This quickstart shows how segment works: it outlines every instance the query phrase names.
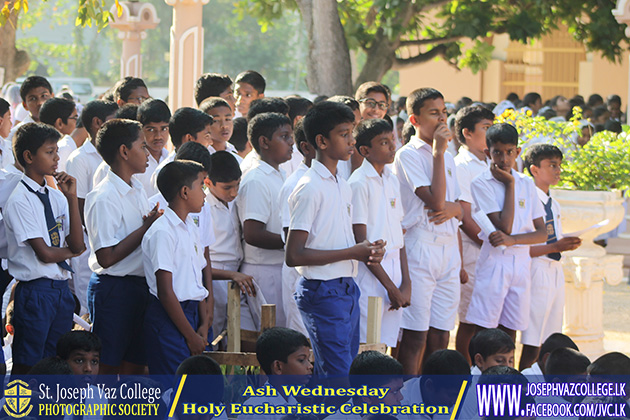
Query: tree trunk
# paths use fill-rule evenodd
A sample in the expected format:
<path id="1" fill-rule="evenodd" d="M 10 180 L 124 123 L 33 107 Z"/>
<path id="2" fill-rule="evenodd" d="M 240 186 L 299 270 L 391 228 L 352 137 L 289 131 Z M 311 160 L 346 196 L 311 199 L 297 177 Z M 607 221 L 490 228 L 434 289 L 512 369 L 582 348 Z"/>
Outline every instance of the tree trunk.
<path id="1" fill-rule="evenodd" d="M 0 28 L 0 67 L 4 69 L 4 79 L 1 84 L 13 81 L 18 77 L 24 74 L 27 70 L 30 63 L 30 59 L 27 52 L 21 50 L 17 50 L 16 45 L 17 14 L 12 13 L 9 19 Z"/>
<path id="2" fill-rule="evenodd" d="M 384 75 L 393 67 L 396 57 L 396 51 L 399 45 L 399 39 L 393 42 L 384 35 L 382 30 L 379 30 L 374 39 L 373 43 L 367 51 L 367 56 L 365 64 L 362 69 L 355 82 L 355 91 L 363 82 L 374 81 L 380 82 Z"/>
<path id="3" fill-rule="evenodd" d="M 336 0 L 296 0 L 306 27 L 309 41 L 309 53 L 307 61 L 307 85 L 311 93 L 328 96 L 341 94 L 346 95 L 353 95 L 350 56 L 343 29 L 338 13 Z"/>

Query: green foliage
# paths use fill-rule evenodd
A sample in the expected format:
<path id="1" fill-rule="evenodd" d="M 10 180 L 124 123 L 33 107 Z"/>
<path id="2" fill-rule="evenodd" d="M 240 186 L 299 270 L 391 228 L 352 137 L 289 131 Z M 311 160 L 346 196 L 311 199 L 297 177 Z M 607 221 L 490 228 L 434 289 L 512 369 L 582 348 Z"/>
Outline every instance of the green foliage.
<path id="1" fill-rule="evenodd" d="M 578 145 L 578 137 L 582 135 L 580 126 L 581 110 L 578 106 L 574 111 L 574 117 L 569 121 L 549 121 L 542 117 L 533 117 L 525 113 L 508 110 L 495 119 L 495 123 L 505 122 L 514 125 L 517 129 L 525 154 L 529 142 L 535 139 L 543 139 L 558 146 L 563 152 L 564 156 L 561 178 L 558 188 L 591 191 L 601 190 L 608 191 L 615 189 L 624 190 L 630 188 L 630 130 L 627 126 L 625 131 L 619 134 L 607 131 L 597 133 L 591 137 L 590 141 L 583 146 Z"/>

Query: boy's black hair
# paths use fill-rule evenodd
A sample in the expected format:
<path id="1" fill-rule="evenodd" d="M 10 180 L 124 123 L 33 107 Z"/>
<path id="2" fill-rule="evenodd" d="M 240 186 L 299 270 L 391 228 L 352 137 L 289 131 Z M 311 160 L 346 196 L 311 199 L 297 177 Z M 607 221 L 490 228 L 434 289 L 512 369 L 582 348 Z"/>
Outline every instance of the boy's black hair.
<path id="1" fill-rule="evenodd" d="M 43 87 L 47 89 L 52 96 L 53 90 L 51 85 L 45 77 L 33 75 L 26 78 L 22 83 L 20 87 L 20 96 L 23 102 L 26 102 L 26 97 L 30 91 L 36 88 Z"/>
<path id="2" fill-rule="evenodd" d="M 389 104 L 390 98 L 390 92 L 388 88 L 384 85 L 380 83 L 373 81 L 369 81 L 360 85 L 357 89 L 355 95 L 355 99 L 358 101 L 367 98 L 370 93 L 382 93 L 386 98 L 386 100 Z"/>
<path id="3" fill-rule="evenodd" d="M 590 363 L 588 357 L 574 349 L 568 348 L 559 348 L 552 351 L 547 359 L 545 366 L 545 377 L 550 383 L 554 377 L 569 375 L 580 375 L 585 374 Z"/>
<path id="4" fill-rule="evenodd" d="M 424 102 L 428 100 L 439 99 L 439 98 L 444 99 L 443 95 L 437 90 L 433 88 L 421 88 L 415 90 L 407 96 L 406 105 L 407 113 L 409 116 L 414 115 L 419 115 L 420 111 L 424 104 Z"/>
<path id="5" fill-rule="evenodd" d="M 457 137 L 460 143 L 465 144 L 466 142 L 463 133 L 463 129 L 467 129 L 472 132 L 474 132 L 476 124 L 484 120 L 493 121 L 495 116 L 493 112 L 480 105 L 473 106 L 467 106 L 460 109 L 456 114 L 454 125 Z"/>
<path id="6" fill-rule="evenodd" d="M 313 103 L 309 99 L 296 95 L 288 96 L 284 98 L 289 107 L 289 117 L 292 122 L 296 120 L 294 119 L 299 116 L 304 116 L 313 105 Z"/>
<path id="7" fill-rule="evenodd" d="M 522 101 L 522 105 L 530 107 L 529 106 L 536 103 L 539 99 L 542 101 L 541 95 L 536 92 L 528 92 L 524 97 Z"/>
<path id="8" fill-rule="evenodd" d="M 423 375 L 466 375 L 470 374 L 470 366 L 462 354 L 454 350 L 443 349 L 433 353 L 428 357 L 423 366 Z"/>
<path id="9" fill-rule="evenodd" d="M 329 96 L 325 95 L 319 95 L 315 97 L 313 101 L 314 105 L 327 100 L 329 99 Z"/>
<path id="10" fill-rule="evenodd" d="M 8 101 L 7 101 L 3 98 L 0 97 L 0 117 L 4 116 L 11 108 L 11 106 Z M 41 109 L 40 112 L 41 114 Z"/>
<path id="11" fill-rule="evenodd" d="M 521 389 L 520 402 L 520 407 L 514 407 L 516 412 L 512 411 L 512 416 L 510 413 L 512 408 L 506 399 L 502 407 L 497 407 L 496 415 L 490 413 L 483 419 L 492 420 L 514 420 L 520 417 L 527 405 L 536 403 L 533 397 L 527 393 L 529 383 L 526 377 L 517 370 L 507 366 L 492 366 L 484 371 L 480 377 L 478 383 L 483 385 L 500 384 L 511 385 L 510 389 Z M 502 411 L 503 415 L 500 414 Z"/>
<path id="12" fill-rule="evenodd" d="M 615 120 L 609 120 L 605 122 L 604 126 L 604 130 L 606 131 L 610 131 L 618 134 L 622 132 L 622 127 L 620 122 Z"/>
<path id="13" fill-rule="evenodd" d="M 538 116 L 544 117 L 545 119 L 549 120 L 552 118 L 556 117 L 557 115 L 556 111 L 555 111 L 551 108 L 546 108 L 541 114 L 541 111 L 540 110 Z"/>
<path id="14" fill-rule="evenodd" d="M 167 104 L 163 101 L 159 99 L 150 99 L 144 102 L 137 108 L 137 119 L 143 126 L 152 123 L 169 123 L 171 116 L 171 112 Z"/>
<path id="15" fill-rule="evenodd" d="M 195 355 L 187 358 L 179 365 L 174 375 L 180 376 L 185 374 L 188 375 L 222 375 L 222 373 L 220 365 L 210 357 L 202 355 Z"/>
<path id="16" fill-rule="evenodd" d="M 554 333 L 549 336 L 542 344 L 539 354 L 538 361 L 542 362 L 544 355 L 550 353 L 555 350 L 559 348 L 570 348 L 579 351 L 578 347 L 573 340 L 569 337 L 561 333 Z"/>
<path id="17" fill-rule="evenodd" d="M 237 118 L 233 119 L 233 130 L 232 135 L 229 141 L 236 149 L 237 151 L 241 152 L 245 150 L 247 141 L 248 141 L 247 134 L 247 122 L 246 118 L 242 117 Z"/>
<path id="18" fill-rule="evenodd" d="M 195 136 L 206 128 L 207 125 L 211 125 L 213 122 L 213 118 L 207 114 L 197 109 L 189 107 L 182 107 L 173 114 L 169 122 L 169 129 L 171 140 L 176 150 L 181 146 L 184 136 L 188 134 Z"/>
<path id="19" fill-rule="evenodd" d="M 26 163 L 23 156 L 24 152 L 28 150 L 34 155 L 36 154 L 38 149 L 48 142 L 57 142 L 61 137 L 61 133 L 51 126 L 43 123 L 27 123 L 20 126 L 16 132 L 13 141 L 13 149 L 15 156 L 22 167 L 26 167 Z"/>
<path id="20" fill-rule="evenodd" d="M 256 345 L 256 357 L 263 371 L 268 375 L 272 374 L 271 365 L 277 360 L 286 363 L 288 360 L 288 356 L 295 352 L 302 347 L 311 348 L 308 339 L 302 333 L 288 328 L 280 327 L 274 327 L 264 331 L 257 340 Z"/>
<path id="21" fill-rule="evenodd" d="M 535 144 L 528 148 L 526 153 L 523 158 L 524 166 L 531 175 L 530 166 L 533 165 L 539 168 L 541 163 L 544 159 L 548 159 L 557 158 L 561 160 L 563 159 L 563 153 L 557 146 L 549 144 Z"/>
<path id="22" fill-rule="evenodd" d="M 612 103 L 616 103 L 620 105 L 621 105 L 621 100 L 620 96 L 615 94 L 612 94 L 608 96 L 606 100 L 606 104 L 608 105 Z"/>
<path id="23" fill-rule="evenodd" d="M 217 404 L 222 401 L 224 386 L 224 380 L 220 365 L 213 358 L 203 355 L 196 355 L 187 358 L 179 365 L 175 373 L 176 376 L 188 375 L 183 389 L 181 395 L 184 403 L 189 403 L 206 404 L 210 402 Z"/>
<path id="24" fill-rule="evenodd" d="M 72 371 L 67 361 L 59 357 L 55 356 L 51 356 L 43 359 L 38 362 L 29 370 L 28 374 L 33 376 L 46 375 L 72 375 Z"/>
<path id="25" fill-rule="evenodd" d="M 265 97 L 259 99 L 253 100 L 250 105 L 247 115 L 247 122 L 251 121 L 256 115 L 264 113 L 278 113 L 289 116 L 289 106 L 285 100 L 281 98 L 273 97 Z"/>
<path id="26" fill-rule="evenodd" d="M 220 97 L 209 97 L 201 101 L 203 102 L 199 105 L 199 109 L 206 114 L 210 110 L 216 107 L 225 107 L 231 110 L 230 106 L 226 100 Z"/>
<path id="27" fill-rule="evenodd" d="M 266 82 L 263 76 L 259 73 L 255 71 L 251 70 L 247 70 L 238 74 L 235 80 L 235 84 L 238 84 L 242 82 L 250 85 L 260 94 L 265 92 Z"/>
<path id="28" fill-rule="evenodd" d="M 107 164 L 111 166 L 116 162 L 120 147 L 124 145 L 131 149 L 133 143 L 138 140 L 142 127 L 140 123 L 136 121 L 124 119 L 112 119 L 103 124 L 96 136 L 96 148 L 99 153 Z"/>
<path id="29" fill-rule="evenodd" d="M 199 174 L 205 171 L 204 167 L 200 164 L 192 161 L 176 160 L 165 165 L 159 173 L 157 177 L 157 185 L 158 189 L 167 202 L 170 204 L 184 186 L 191 187 L 193 183 L 197 178 Z"/>
<path id="30" fill-rule="evenodd" d="M 350 385 L 354 388 L 358 388 L 364 384 L 371 388 L 375 388 L 385 386 L 397 377 L 402 378 L 403 372 L 402 364 L 392 357 L 377 351 L 369 350 L 358 354 L 354 359 L 350 367 L 349 372 Z M 359 398 L 354 397 L 355 402 L 358 402 Z"/>
<path id="31" fill-rule="evenodd" d="M 588 374 L 592 376 L 609 375 L 630 375 L 630 358 L 627 356 L 619 352 L 611 352 L 601 356 L 592 363 L 588 368 Z"/>
<path id="32" fill-rule="evenodd" d="M 385 119 L 368 119 L 360 122 L 354 129 L 354 137 L 356 141 L 355 145 L 357 150 L 362 146 L 372 147 L 372 141 L 375 137 L 384 133 L 389 133 L 393 132 L 392 126 Z"/>
<path id="33" fill-rule="evenodd" d="M 292 126 L 291 122 L 287 116 L 279 113 L 263 113 L 257 115 L 248 122 L 248 138 L 256 152 L 260 155 L 261 150 L 260 149 L 259 139 L 263 136 L 270 140 L 274 133 L 279 129 L 285 125 Z"/>
<path id="34" fill-rule="evenodd" d="M 518 93 L 512 92 L 506 96 L 506 99 L 516 105 L 520 100 Z"/>
<path id="35" fill-rule="evenodd" d="M 294 143 L 301 154 L 304 155 L 301 149 L 300 144 L 303 142 L 308 142 L 304 131 L 303 123 L 303 119 L 301 119 L 295 124 L 294 129 Z"/>
<path id="36" fill-rule="evenodd" d="M 374 350 L 369 350 L 358 354 L 354 359 L 350 367 L 349 375 L 385 375 L 394 376 L 403 375 L 403 368 L 400 362 L 390 356 Z"/>
<path id="37" fill-rule="evenodd" d="M 68 123 L 68 118 L 77 107 L 73 101 L 63 98 L 50 98 L 41 106 L 39 116 L 40 122 L 53 126 L 60 117 L 64 125 Z M 3 115 L 2 109 L 0 109 L 0 116 Z"/>
<path id="38" fill-rule="evenodd" d="M 147 88 L 146 84 L 142 79 L 134 77 L 128 76 L 120 81 L 117 85 L 115 89 L 114 95 L 116 100 L 121 100 L 127 102 L 129 97 L 134 90 L 142 87 Z"/>
<path id="39" fill-rule="evenodd" d="M 118 109 L 113 117 L 119 119 L 124 119 L 133 120 L 137 121 L 138 105 L 131 103 L 127 103 Z"/>
<path id="40" fill-rule="evenodd" d="M 401 135 L 402 135 L 402 141 L 403 145 L 408 143 L 410 140 L 415 134 L 415 128 L 411 122 L 407 120 L 404 124 Z"/>
<path id="41" fill-rule="evenodd" d="M 515 127 L 510 124 L 506 123 L 499 123 L 493 125 L 489 127 L 486 133 L 486 143 L 489 150 L 493 146 L 498 143 L 518 146 L 518 133 Z"/>
<path id="42" fill-rule="evenodd" d="M 91 332 L 78 330 L 74 330 L 66 333 L 58 340 L 56 347 L 56 353 L 59 358 L 66 360 L 68 359 L 73 351 L 80 350 L 87 352 L 101 352 L 102 348 L 102 343 L 99 337 L 95 334 Z"/>
<path id="43" fill-rule="evenodd" d="M 97 118 L 104 122 L 106 118 L 115 113 L 119 107 L 115 102 L 100 100 L 95 100 L 87 103 L 83 109 L 80 118 L 84 127 L 93 139 L 97 134 L 90 132 L 92 120 L 96 117 Z"/>
<path id="44" fill-rule="evenodd" d="M 208 175 L 209 179 L 215 184 L 219 182 L 225 183 L 234 181 L 241 178 L 242 174 L 239 164 L 235 156 L 231 152 L 223 151 L 218 151 L 211 155 L 211 169 Z"/>
<path id="45" fill-rule="evenodd" d="M 596 107 L 593 109 L 592 119 L 597 119 L 606 113 L 608 113 L 609 112 L 606 106 L 605 105 L 601 105 Z"/>
<path id="46" fill-rule="evenodd" d="M 218 96 L 232 85 L 232 79 L 227 75 L 215 73 L 206 73 L 199 77 L 200 78 L 196 81 L 194 94 L 195 100 L 198 106 L 208 97 Z"/>
<path id="47" fill-rule="evenodd" d="M 480 354 L 484 360 L 494 354 L 503 353 L 507 353 L 515 349 L 515 344 L 509 335 L 505 332 L 497 328 L 492 328 L 479 331 L 472 338 L 469 345 L 469 355 L 472 362 L 474 365 L 475 355 Z"/>
<path id="48" fill-rule="evenodd" d="M 349 96 L 340 95 L 336 95 L 327 99 L 327 101 L 338 103 L 341 103 L 348 106 L 352 111 L 356 111 L 359 110 L 360 106 L 359 102 L 355 99 Z"/>
<path id="49" fill-rule="evenodd" d="M 304 118 L 304 130 L 308 141 L 317 149 L 316 138 L 318 135 L 322 135 L 326 138 L 328 138 L 332 130 L 341 123 L 354 123 L 355 116 L 352 110 L 346 105 L 328 101 L 324 101 L 313 106 Z"/>
<path id="50" fill-rule="evenodd" d="M 598 106 L 598 104 L 602 104 L 604 102 L 602 96 L 598 94 L 593 94 L 589 96 L 587 103 L 588 106 L 592 108 L 596 106 Z"/>
<path id="51" fill-rule="evenodd" d="M 193 161 L 198 163 L 202 165 L 207 173 L 210 173 L 212 165 L 211 160 L 211 155 L 208 149 L 203 145 L 199 143 L 193 142 L 188 142 L 182 145 L 181 145 L 176 154 L 175 160 L 184 160 Z"/>

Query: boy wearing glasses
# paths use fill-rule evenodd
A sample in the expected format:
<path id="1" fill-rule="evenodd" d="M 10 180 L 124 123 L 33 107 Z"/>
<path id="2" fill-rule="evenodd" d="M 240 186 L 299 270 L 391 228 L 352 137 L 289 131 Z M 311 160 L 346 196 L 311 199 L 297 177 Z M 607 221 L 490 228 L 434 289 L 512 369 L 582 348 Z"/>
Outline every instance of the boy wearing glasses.
<path id="1" fill-rule="evenodd" d="M 72 152 L 82 145 L 76 143 L 74 139 L 70 136 L 75 129 L 78 117 L 77 109 L 73 101 L 63 98 L 51 98 L 42 105 L 39 112 L 40 122 L 50 125 L 57 129 L 64 137 L 58 143 L 58 153 L 60 159 L 58 163 L 58 171 L 65 171 L 66 163 L 69 156 Z"/>
<path id="2" fill-rule="evenodd" d="M 129 103 L 139 105 L 150 98 L 147 86 L 142 79 L 128 76 L 119 81 L 115 89 L 115 99 L 120 108 Z"/>
<path id="3" fill-rule="evenodd" d="M 387 87 L 377 82 L 372 81 L 363 83 L 356 91 L 355 98 L 359 103 L 361 116 L 363 120 L 378 118 L 381 119 L 385 117 L 390 103 L 390 93 Z"/>

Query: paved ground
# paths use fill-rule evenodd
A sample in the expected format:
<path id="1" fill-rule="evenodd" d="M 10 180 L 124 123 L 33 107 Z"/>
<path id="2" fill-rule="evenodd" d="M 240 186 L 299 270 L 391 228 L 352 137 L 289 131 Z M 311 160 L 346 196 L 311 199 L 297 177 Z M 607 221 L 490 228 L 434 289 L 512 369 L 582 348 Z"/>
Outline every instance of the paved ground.
<path id="1" fill-rule="evenodd" d="M 625 282 L 617 286 L 611 286 L 604 283 L 604 323 L 605 339 L 604 344 L 606 351 L 620 351 L 630 356 L 630 285 Z"/>

